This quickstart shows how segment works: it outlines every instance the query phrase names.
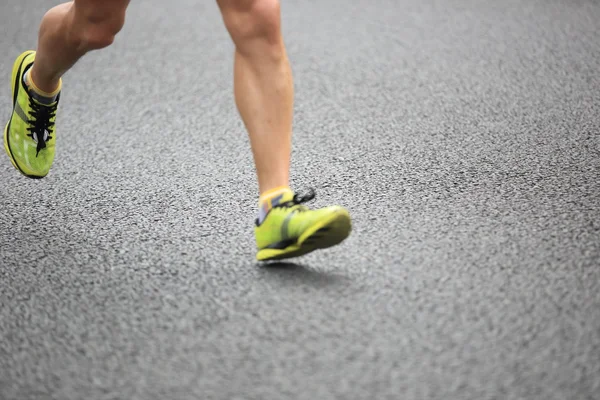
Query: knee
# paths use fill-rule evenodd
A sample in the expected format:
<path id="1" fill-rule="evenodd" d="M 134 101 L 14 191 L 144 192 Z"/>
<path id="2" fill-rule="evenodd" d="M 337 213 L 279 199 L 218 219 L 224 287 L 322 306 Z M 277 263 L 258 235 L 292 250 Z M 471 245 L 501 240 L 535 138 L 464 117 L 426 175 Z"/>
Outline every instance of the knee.
<path id="1" fill-rule="evenodd" d="M 76 2 L 75 9 L 76 26 L 78 26 L 76 38 L 80 47 L 88 51 L 104 48 L 111 45 L 114 41 L 116 35 L 120 32 L 124 25 L 126 10 L 128 4 L 128 0 L 110 0 L 102 2 L 97 0 L 83 0 L 79 3 L 89 3 L 79 9 Z"/>
<path id="2" fill-rule="evenodd" d="M 239 48 L 244 48 L 249 42 L 253 42 L 257 39 L 274 46 L 280 44 L 281 40 L 280 5 L 279 0 L 230 0 L 223 3 L 231 3 L 223 6 L 221 8 L 225 25 L 235 44 Z"/>

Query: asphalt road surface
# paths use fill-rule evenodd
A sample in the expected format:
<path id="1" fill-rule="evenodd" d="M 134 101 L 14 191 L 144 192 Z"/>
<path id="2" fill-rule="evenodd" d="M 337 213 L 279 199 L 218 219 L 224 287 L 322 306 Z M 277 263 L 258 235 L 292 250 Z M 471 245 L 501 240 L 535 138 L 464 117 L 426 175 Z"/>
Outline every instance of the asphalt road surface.
<path id="1" fill-rule="evenodd" d="M 55 399 L 303 399 L 491 399 L 600 400 L 600 2 L 593 0 L 325 0 L 283 1 L 284 30 L 296 80 L 296 109 L 293 163 L 293 188 L 318 190 L 314 207 L 335 203 L 347 206 L 353 215 L 354 233 L 342 246 L 269 268 L 256 264 L 253 231 L 257 190 L 249 144 L 232 99 L 232 48 L 214 2 L 191 0 L 146 0 L 132 3 L 125 28 L 112 48 L 86 56 L 65 78 L 58 128 L 57 159 L 49 177 L 37 182 L 20 176 L 2 153 L 0 165 L 0 396 L 1 400 Z M 14 57 L 36 44 L 37 23 L 53 1 L 19 0 L 0 4 L 0 71 L 3 81 L 0 109 L 3 120 L 10 114 L 9 78 Z"/>

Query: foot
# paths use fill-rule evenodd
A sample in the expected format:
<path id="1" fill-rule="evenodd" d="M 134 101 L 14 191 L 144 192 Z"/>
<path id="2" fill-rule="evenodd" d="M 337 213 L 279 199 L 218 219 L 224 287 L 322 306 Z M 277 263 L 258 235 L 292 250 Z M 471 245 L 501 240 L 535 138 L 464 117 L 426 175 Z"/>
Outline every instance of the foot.
<path id="1" fill-rule="evenodd" d="M 53 163 L 55 152 L 55 121 L 58 104 L 59 96 L 50 104 L 44 104 L 31 95 L 23 80 L 24 75 L 33 64 L 35 57 L 35 51 L 27 51 L 19 56 L 13 65 L 12 80 L 13 112 L 10 120 L 6 126 L 4 133 L 4 143 L 5 149 L 14 167 L 27 177 L 40 179 L 47 175 Z"/>
<path id="2" fill-rule="evenodd" d="M 263 222 L 255 227 L 256 240 L 258 249 L 257 260 L 261 261 L 278 260 L 302 256 L 318 249 L 322 249 L 337 245 L 347 238 L 351 231 L 351 220 L 347 210 L 339 206 L 332 206 L 316 210 L 312 210 L 302 204 L 314 198 L 315 194 L 313 192 L 305 197 L 291 194 L 286 194 L 277 205 L 271 208 Z"/>

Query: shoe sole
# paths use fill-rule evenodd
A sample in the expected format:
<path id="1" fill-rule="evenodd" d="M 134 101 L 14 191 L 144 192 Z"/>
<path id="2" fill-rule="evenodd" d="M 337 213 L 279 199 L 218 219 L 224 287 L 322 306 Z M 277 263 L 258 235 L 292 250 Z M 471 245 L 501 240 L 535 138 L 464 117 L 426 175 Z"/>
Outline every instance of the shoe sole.
<path id="1" fill-rule="evenodd" d="M 31 50 L 26 52 L 25 52 L 18 57 L 14 63 L 11 78 L 11 95 L 13 102 L 13 108 L 16 102 L 16 95 L 18 86 L 20 83 L 22 69 L 25 58 L 36 52 Z M 10 149 L 9 144 L 8 132 L 12 119 L 12 114 L 11 118 L 6 126 L 4 130 L 4 148 L 14 168 L 18 170 L 22 174 L 29 178 L 36 179 L 40 179 L 46 176 L 34 175 L 25 173 L 18 165 L 15 160 Z"/>
<path id="2" fill-rule="evenodd" d="M 347 210 L 342 209 L 330 215 L 330 217 L 316 223 L 312 226 L 301 236 L 295 244 L 289 246 L 284 249 L 264 249 L 259 251 L 256 257 L 258 261 L 266 261 L 279 260 L 298 257 L 308 254 L 316 250 L 329 248 L 341 243 L 350 235 L 352 228 L 350 216 Z"/>

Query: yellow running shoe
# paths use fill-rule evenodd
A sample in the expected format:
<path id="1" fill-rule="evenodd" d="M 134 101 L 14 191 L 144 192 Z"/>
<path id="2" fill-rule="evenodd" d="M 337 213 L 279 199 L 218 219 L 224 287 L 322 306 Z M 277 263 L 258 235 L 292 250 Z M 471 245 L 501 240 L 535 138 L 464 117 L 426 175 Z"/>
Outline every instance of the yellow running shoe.
<path id="1" fill-rule="evenodd" d="M 314 190 L 306 196 L 300 196 L 291 192 L 283 195 L 273 206 L 260 224 L 256 221 L 255 233 L 258 250 L 256 258 L 260 261 L 278 260 L 301 256 L 318 249 L 322 249 L 337 245 L 347 238 L 351 231 L 351 220 L 347 210 L 339 206 L 333 206 L 312 210 L 301 204 L 313 199 L 315 195 Z"/>
<path id="2" fill-rule="evenodd" d="M 44 104 L 43 98 L 31 94 L 25 85 L 23 78 L 25 73 L 33 64 L 35 57 L 35 51 L 27 51 L 19 56 L 13 65 L 12 78 L 13 113 L 10 120 L 6 126 L 4 133 L 4 147 L 14 167 L 27 177 L 38 179 L 47 175 L 53 163 L 55 152 L 55 119 L 60 95 L 58 94 L 50 104 Z"/>

